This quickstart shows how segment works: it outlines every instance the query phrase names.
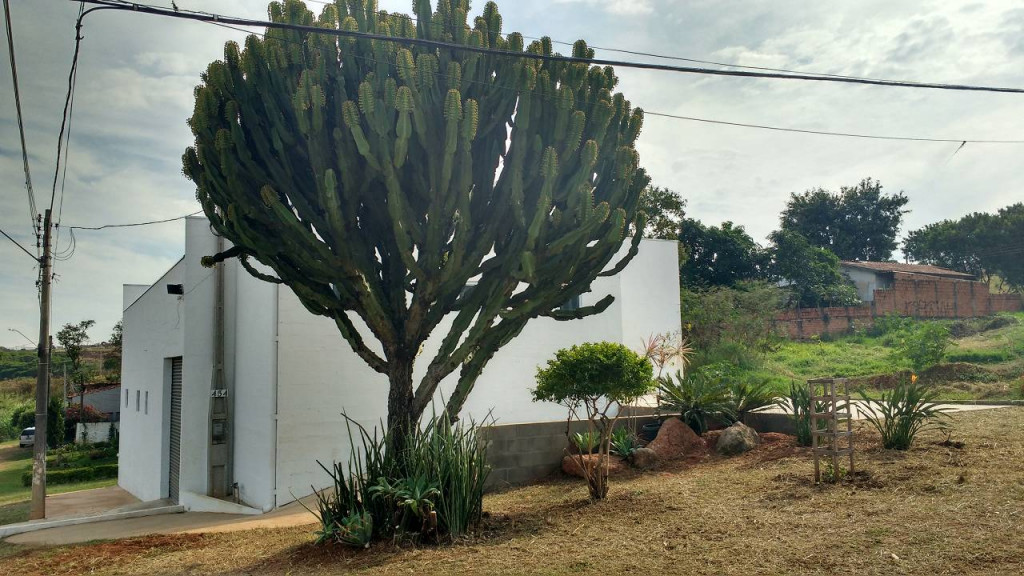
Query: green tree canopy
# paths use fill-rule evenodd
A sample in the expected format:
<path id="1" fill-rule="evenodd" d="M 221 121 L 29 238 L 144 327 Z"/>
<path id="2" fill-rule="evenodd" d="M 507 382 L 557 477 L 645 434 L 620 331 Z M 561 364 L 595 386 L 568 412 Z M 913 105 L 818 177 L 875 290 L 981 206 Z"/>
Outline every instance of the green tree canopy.
<path id="1" fill-rule="evenodd" d="M 881 182 L 866 178 L 854 187 L 841 187 L 839 193 L 833 193 L 820 188 L 807 191 L 801 194 L 792 194 L 781 216 L 781 230 L 802 235 L 811 245 L 829 250 L 842 260 L 883 261 L 889 260 L 897 245 L 896 239 L 903 216 L 907 211 L 902 208 L 910 201 L 902 192 L 895 194 L 883 194 Z"/>
<path id="2" fill-rule="evenodd" d="M 639 207 L 648 217 L 645 233 L 645 237 L 676 240 L 679 234 L 685 217 L 686 200 L 670 189 L 654 186 L 647 186 L 641 194 Z"/>
<path id="3" fill-rule="evenodd" d="M 860 302 L 852 282 L 839 269 L 839 260 L 836 255 L 825 249 L 813 245 L 797 233 L 785 231 L 775 231 L 770 237 L 773 244 L 770 250 L 772 255 L 771 271 L 774 276 L 785 282 L 792 295 L 791 304 L 798 307 L 839 306 L 854 305 Z"/>
<path id="4" fill-rule="evenodd" d="M 1024 288 L 1024 214 L 1024 203 L 1018 203 L 1001 209 L 995 214 L 975 212 L 957 220 L 944 220 L 910 232 L 904 242 L 903 250 L 908 259 L 921 263 L 934 265 L 973 274 L 986 280 L 995 273 L 1005 282 L 1018 290 Z"/>
<path id="5" fill-rule="evenodd" d="M 644 114 L 614 90 L 618 80 L 611 68 L 515 57 L 520 53 L 554 55 L 550 38 L 526 44 L 519 33 L 504 34 L 497 5 L 487 2 L 481 15 L 468 21 L 468 0 L 414 1 L 414 17 L 378 11 L 374 0 L 328 4 L 317 17 L 297 0 L 269 4 L 272 22 L 494 49 L 488 53 L 272 28 L 246 39 L 244 49 L 227 42 L 224 60 L 211 63 L 196 91 L 195 113 L 189 121 L 196 143 L 184 153 L 184 173 L 197 184 L 197 196 L 214 229 L 233 243 L 232 249 L 204 260 L 208 266 L 233 256 L 255 277 L 288 285 L 310 312 L 332 319 L 351 348 L 374 370 L 389 377 L 388 426 L 407 429 L 431 403 L 441 379 L 459 369 L 458 382 L 448 401 L 448 415 L 457 415 L 479 374 L 496 351 L 539 315 L 568 321 L 604 311 L 613 301 L 609 295 L 575 311 L 559 310 L 564 301 L 587 291 L 598 274 L 616 274 L 636 252 L 641 234 L 636 232 L 626 258 L 613 262 L 630 227 L 642 231 L 646 224 L 638 215 L 639 196 L 649 181 L 634 147 Z M 414 386 L 412 368 L 423 343 L 445 320 L 439 348 Z M 571 48 L 574 56 L 593 59 L 593 50 L 580 40 Z M 262 274 L 251 261 L 267 266 L 274 274 Z"/>
<path id="6" fill-rule="evenodd" d="M 743 226 L 735 226 L 732 222 L 726 221 L 720 226 L 706 226 L 694 219 L 685 219 L 678 237 L 686 255 L 680 269 L 682 284 L 694 287 L 731 286 L 741 281 L 762 278 L 767 262 L 767 254 L 746 232 Z"/>
<path id="7" fill-rule="evenodd" d="M 80 391 L 88 377 L 85 367 L 82 361 L 82 352 L 89 339 L 88 331 L 96 322 L 92 320 L 85 320 L 75 324 L 67 323 L 57 332 L 56 337 L 70 366 L 69 371 L 72 381 Z"/>

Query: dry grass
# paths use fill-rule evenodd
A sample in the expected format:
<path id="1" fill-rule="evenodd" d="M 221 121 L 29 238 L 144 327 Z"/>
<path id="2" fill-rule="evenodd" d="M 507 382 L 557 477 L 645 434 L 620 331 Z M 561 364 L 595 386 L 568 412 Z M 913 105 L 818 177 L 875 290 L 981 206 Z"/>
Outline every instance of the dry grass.
<path id="1" fill-rule="evenodd" d="M 794 448 L 788 439 L 775 441 L 739 458 L 718 460 L 614 480 L 608 501 L 590 504 L 582 482 L 560 479 L 487 497 L 485 507 L 491 514 L 485 530 L 474 539 L 442 547 L 398 547 L 383 543 L 364 553 L 340 547 L 312 547 L 310 527 L 199 535 L 159 536 L 77 546 L 27 550 L 0 544 L 0 574 L 336 574 L 537 574 L 599 573 L 604 574 L 1024 574 L 1024 409 L 1016 408 L 958 414 L 953 439 L 964 443 L 961 447 L 942 445 L 942 435 L 926 432 L 908 454 L 880 450 L 876 436 L 862 426 L 858 431 L 858 462 L 866 472 L 843 484 L 815 487 L 810 483 L 811 465 L 805 449 Z"/>

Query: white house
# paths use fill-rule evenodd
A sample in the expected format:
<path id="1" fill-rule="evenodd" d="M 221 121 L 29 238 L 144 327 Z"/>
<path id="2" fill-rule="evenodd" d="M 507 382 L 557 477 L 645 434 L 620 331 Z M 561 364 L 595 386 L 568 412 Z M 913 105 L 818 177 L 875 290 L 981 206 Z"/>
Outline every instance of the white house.
<path id="1" fill-rule="evenodd" d="M 222 273 L 200 266 L 200 257 L 218 252 L 218 240 L 203 217 L 187 218 L 185 256 L 151 286 L 125 285 L 119 485 L 142 500 L 173 499 L 194 510 L 241 510 L 219 497 L 234 496 L 252 512 L 270 510 L 327 485 L 329 479 L 316 462 L 346 461 L 350 448 L 342 411 L 371 429 L 386 417 L 387 379 L 366 366 L 350 349 L 331 320 L 309 314 L 287 287 L 255 280 L 234 260 L 224 263 Z M 637 256 L 620 275 L 595 280 L 592 292 L 581 296 L 583 306 L 611 293 L 616 302 L 602 314 L 567 323 L 541 317 L 528 324 L 522 334 L 498 352 L 482 374 L 462 413 L 480 420 L 490 411 L 500 424 L 563 420 L 566 412 L 557 405 L 531 402 L 536 366 L 545 362 L 557 349 L 586 341 L 613 340 L 637 349 L 650 334 L 677 331 L 680 325 L 676 242 L 645 239 Z M 439 344 L 432 336 L 423 353 L 427 358 Z M 443 382 L 439 394 L 450 393 L 455 377 Z M 223 330 L 218 330 L 218 301 L 223 303 Z M 222 373 L 218 369 L 218 340 L 222 341 Z M 216 486 L 235 486 L 225 495 Z M 226 394 L 211 391 L 223 387 Z"/>

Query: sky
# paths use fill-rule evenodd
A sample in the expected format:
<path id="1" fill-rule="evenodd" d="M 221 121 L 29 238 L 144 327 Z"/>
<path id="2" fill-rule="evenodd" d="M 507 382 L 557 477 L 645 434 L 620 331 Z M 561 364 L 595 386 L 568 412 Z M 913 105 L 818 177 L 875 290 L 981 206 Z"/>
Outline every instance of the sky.
<path id="1" fill-rule="evenodd" d="M 504 31 L 570 42 L 583 37 L 592 45 L 737 64 L 901 80 L 1024 87 L 1024 10 L 1016 0 L 962 2 L 947 0 L 830 2 L 697 0 L 689 1 L 503 0 Z M 727 220 L 743 226 L 760 243 L 778 224 L 778 216 L 790 194 L 820 187 L 834 191 L 872 176 L 890 192 L 904 191 L 910 201 L 902 232 L 976 211 L 991 211 L 1024 199 L 1023 146 L 950 143 L 897 142 L 789 134 L 647 116 L 638 146 L 642 162 L 656 185 L 673 189 L 688 201 L 687 214 L 711 225 Z M 63 227 L 56 250 L 67 256 L 71 238 L 66 227 L 136 222 L 176 217 L 198 210 L 194 186 L 181 173 L 181 154 L 193 139 L 185 121 L 191 115 L 194 88 L 207 64 L 222 56 L 224 42 L 245 38 L 241 33 L 205 24 L 132 13 L 101 11 L 85 18 L 63 203 L 56 197 Z M 915 90 L 841 84 L 732 78 L 619 69 L 620 89 L 633 104 L 649 111 L 726 121 L 828 131 L 965 140 L 1024 139 L 1024 95 Z M 76 232 L 74 254 L 55 263 L 52 328 L 93 318 L 92 341 L 105 341 L 121 315 L 121 285 L 154 283 L 181 256 L 185 245 L 183 221 L 151 226 Z M 50 204 L 58 134 L 73 46 L 78 4 L 65 0 L 11 0 L 14 35 L 33 184 L 40 209 Z M 6 44 L 1 46 L 0 77 L 0 227 L 34 251 Z M 0 346 L 30 345 L 15 329 L 34 339 L 39 332 L 35 261 L 0 237 Z M 178 7 L 261 19 L 267 16 L 263 0 L 176 0 Z M 409 12 L 410 1 L 380 1 L 381 10 Z M 639 60 L 646 58 L 598 49 L 598 58 Z M 484 7 L 476 0 L 472 15 Z"/>

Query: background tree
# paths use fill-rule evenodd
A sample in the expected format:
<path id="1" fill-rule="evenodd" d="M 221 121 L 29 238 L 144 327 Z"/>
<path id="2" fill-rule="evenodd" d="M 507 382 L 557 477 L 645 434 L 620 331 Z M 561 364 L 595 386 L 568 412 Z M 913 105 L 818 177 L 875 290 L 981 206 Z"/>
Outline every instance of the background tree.
<path id="1" fill-rule="evenodd" d="M 108 344 L 112 349 L 104 356 L 103 363 L 103 369 L 107 372 L 106 377 L 108 381 L 119 382 L 121 377 L 122 354 L 123 334 L 123 325 L 122 321 L 118 321 L 114 326 Z"/>
<path id="2" fill-rule="evenodd" d="M 575 319 L 601 312 L 613 302 L 610 295 L 573 312 L 558 309 L 570 298 L 587 291 L 598 274 L 617 274 L 635 254 L 642 234 L 636 233 L 625 259 L 612 263 L 630 226 L 641 232 L 646 225 L 637 210 L 640 194 L 649 181 L 634 146 L 644 116 L 614 89 L 618 81 L 611 68 L 514 57 L 516 53 L 554 54 L 548 37 L 525 46 L 521 34 L 503 34 L 497 6 L 488 2 L 480 15 L 467 25 L 468 0 L 414 2 L 415 21 L 406 15 L 377 12 L 373 1 L 326 5 L 318 18 L 297 0 L 270 4 L 269 16 L 274 22 L 491 48 L 501 53 L 480 53 L 274 28 L 246 38 L 244 51 L 229 41 L 224 60 L 211 63 L 196 90 L 195 112 L 189 122 L 196 140 L 183 156 L 184 173 L 197 184 L 197 197 L 216 232 L 231 241 L 234 247 L 203 261 L 208 266 L 234 256 L 255 278 L 287 284 L 310 312 L 333 319 L 346 342 L 371 368 L 389 378 L 388 423 L 398 442 L 434 399 L 440 380 L 459 369 L 458 381 L 448 397 L 447 415 L 456 416 L 486 363 L 533 318 Z M 423 343 L 446 317 L 446 331 L 415 386 L 412 368 Z M 593 58 L 594 51 L 578 40 L 572 51 L 576 57 Z M 273 274 L 262 272 L 252 261 L 265 265 Z"/>
<path id="3" fill-rule="evenodd" d="M 902 208 L 910 201 L 902 192 L 895 194 L 883 194 L 881 183 L 868 178 L 853 187 L 841 187 L 839 193 L 832 193 L 820 188 L 799 194 L 793 193 L 781 217 L 781 230 L 800 234 L 812 245 L 829 250 L 842 260 L 883 261 L 889 260 L 897 245 L 896 237 L 904 214 L 908 212 Z"/>
<path id="4" fill-rule="evenodd" d="M 744 280 L 752 280 L 760 277 L 767 262 L 766 253 L 746 232 L 742 226 L 734 226 L 732 222 L 724 221 L 720 227 L 706 226 L 694 219 L 685 219 L 678 237 L 686 256 L 680 269 L 682 284 L 695 287 L 730 286 Z"/>
<path id="5" fill-rule="evenodd" d="M 89 339 L 88 331 L 96 322 L 92 320 L 85 320 L 76 324 L 67 323 L 58 331 L 56 336 L 68 363 L 68 374 L 77 391 L 82 391 L 89 377 L 83 362 L 83 350 Z"/>
<path id="6" fill-rule="evenodd" d="M 670 189 L 654 186 L 647 186 L 640 195 L 639 209 L 646 214 L 648 218 L 644 237 L 675 240 L 679 235 L 685 216 L 686 200 Z"/>
<path id="7" fill-rule="evenodd" d="M 907 258 L 916 262 L 944 267 L 976 275 L 987 282 L 992 275 L 997 275 L 1002 282 L 1017 290 L 1024 288 L 1024 203 L 1018 203 L 1001 209 L 996 213 L 972 213 L 958 220 L 944 220 L 908 233 L 903 249 Z"/>
<path id="8" fill-rule="evenodd" d="M 860 301 L 855 288 L 849 279 L 839 271 L 839 258 L 828 250 L 814 246 L 799 234 L 785 231 L 775 231 L 770 237 L 772 244 L 772 275 L 786 282 L 792 295 L 791 304 L 800 307 L 833 306 L 857 305 Z"/>

